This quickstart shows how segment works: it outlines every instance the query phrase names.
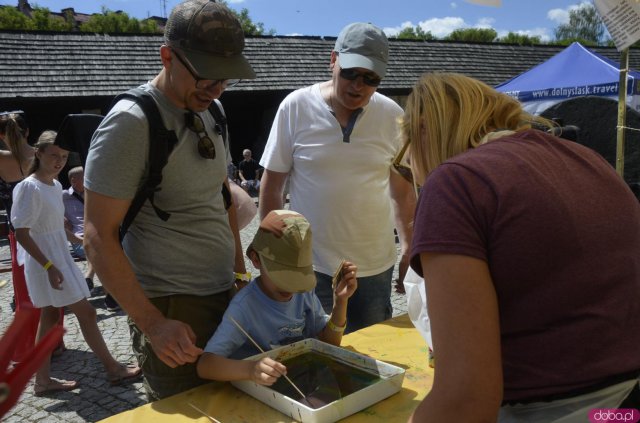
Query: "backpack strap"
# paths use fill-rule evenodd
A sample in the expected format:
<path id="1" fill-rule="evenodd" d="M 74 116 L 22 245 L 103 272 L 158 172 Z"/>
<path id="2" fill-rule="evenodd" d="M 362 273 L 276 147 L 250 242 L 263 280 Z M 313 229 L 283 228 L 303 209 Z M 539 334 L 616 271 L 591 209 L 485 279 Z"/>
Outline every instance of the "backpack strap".
<path id="1" fill-rule="evenodd" d="M 216 122 L 215 127 L 217 133 L 222 136 L 225 149 L 225 154 L 229 148 L 227 143 L 228 135 L 227 120 L 219 100 L 215 99 L 210 105 L 208 109 Z M 231 194 L 227 187 L 223 184 L 222 187 L 222 193 L 225 209 L 228 210 L 233 203 Z"/>
<path id="2" fill-rule="evenodd" d="M 141 107 L 147 119 L 149 127 L 149 165 L 147 179 L 137 192 L 125 216 L 120 228 L 120 239 L 122 240 L 128 229 L 145 202 L 148 199 L 158 217 L 164 221 L 169 220 L 170 214 L 154 205 L 154 194 L 161 189 L 159 186 L 162 180 L 162 171 L 168 161 L 169 155 L 177 143 L 177 137 L 174 131 L 167 130 L 164 124 L 156 102 L 150 94 L 138 87 L 116 96 L 114 103 L 122 99 L 128 99 L 133 101 Z"/>
<path id="3" fill-rule="evenodd" d="M 218 100 L 216 98 L 210 105 L 208 109 L 210 113 L 213 117 L 216 123 L 215 127 L 218 134 L 222 136 L 225 147 L 225 149 L 228 149 L 227 141 L 228 137 L 227 119 Z"/>

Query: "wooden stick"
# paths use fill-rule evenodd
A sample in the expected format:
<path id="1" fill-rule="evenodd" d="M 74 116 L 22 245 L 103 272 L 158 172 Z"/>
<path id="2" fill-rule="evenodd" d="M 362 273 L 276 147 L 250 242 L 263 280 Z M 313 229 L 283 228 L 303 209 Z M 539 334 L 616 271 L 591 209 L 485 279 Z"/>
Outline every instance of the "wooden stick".
<path id="1" fill-rule="evenodd" d="M 254 345 L 257 349 L 263 353 L 265 352 L 258 344 L 242 327 L 233 317 L 229 316 L 230 319 L 238 328 Z M 284 374 L 282 375 L 293 387 L 302 397 L 302 398 L 306 398 L 306 396 L 294 383 L 287 375 Z"/>
<path id="2" fill-rule="evenodd" d="M 216 423 L 221 423 L 221 422 L 205 412 L 190 402 L 187 403 L 187 404 L 199 412 L 210 420 L 211 422 Z"/>

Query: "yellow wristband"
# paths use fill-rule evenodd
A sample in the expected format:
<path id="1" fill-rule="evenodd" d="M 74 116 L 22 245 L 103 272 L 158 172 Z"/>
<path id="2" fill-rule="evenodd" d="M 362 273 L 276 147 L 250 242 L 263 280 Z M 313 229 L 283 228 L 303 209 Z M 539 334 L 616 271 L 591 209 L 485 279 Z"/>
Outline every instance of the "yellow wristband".
<path id="1" fill-rule="evenodd" d="M 249 282 L 251 281 L 251 276 L 252 276 L 250 272 L 245 272 L 247 273 L 234 273 L 234 276 L 236 280 L 239 280 Z"/>
<path id="2" fill-rule="evenodd" d="M 346 327 L 346 321 L 344 326 L 340 327 L 336 325 L 329 319 L 327 323 L 327 325 L 329 328 L 331 330 L 335 332 L 339 332 L 341 333 L 345 331 Z"/>
<path id="3" fill-rule="evenodd" d="M 48 260 L 43 267 L 46 272 L 51 266 L 52 268 L 53 264 L 51 260 Z"/>

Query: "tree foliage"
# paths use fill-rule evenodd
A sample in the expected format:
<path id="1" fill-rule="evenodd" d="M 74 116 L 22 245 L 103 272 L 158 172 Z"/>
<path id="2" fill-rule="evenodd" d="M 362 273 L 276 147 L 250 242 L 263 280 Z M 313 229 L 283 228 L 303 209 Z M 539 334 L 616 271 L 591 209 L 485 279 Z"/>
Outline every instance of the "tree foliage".
<path id="1" fill-rule="evenodd" d="M 513 44 L 524 45 L 533 45 L 542 43 L 540 36 L 530 36 L 522 34 L 515 33 L 510 31 L 507 35 L 496 39 L 496 42 Z"/>
<path id="2" fill-rule="evenodd" d="M 64 19 L 58 16 L 52 16 L 48 8 L 34 8 L 31 19 L 33 22 L 35 30 L 52 31 L 71 31 L 74 25 L 73 18 L 69 13 L 66 14 Z"/>
<path id="3" fill-rule="evenodd" d="M 7 7 L 0 7 L 0 29 L 6 29 L 27 30 L 34 29 L 35 26 L 32 20 L 23 14 L 15 7 L 5 6 Z"/>
<path id="4" fill-rule="evenodd" d="M 158 32 L 158 28 L 156 22 L 150 19 L 139 21 L 138 19 L 130 17 L 128 14 L 120 11 L 115 12 L 108 9 L 103 6 L 101 14 L 95 14 L 91 15 L 87 22 L 80 25 L 80 31 L 84 32 L 107 33 L 154 33 Z"/>
<path id="5" fill-rule="evenodd" d="M 401 30 L 394 38 L 401 39 L 407 39 L 430 40 L 436 39 L 430 31 L 424 31 L 419 25 L 414 27 L 407 27 Z"/>
<path id="6" fill-rule="evenodd" d="M 573 9 L 569 12 L 569 22 L 558 26 L 554 31 L 557 44 L 569 45 L 571 42 L 578 41 L 587 45 L 597 45 L 606 44 L 605 36 L 606 30 L 605 26 L 594 5 L 588 3 L 584 3 L 580 7 Z"/>
<path id="7" fill-rule="evenodd" d="M 261 22 L 255 22 L 250 18 L 248 9 L 244 8 L 239 12 L 238 12 L 232 8 L 229 8 L 234 15 L 237 17 L 241 24 L 243 31 L 246 35 L 256 36 L 265 35 L 274 35 L 276 31 L 272 29 L 265 31 L 264 24 Z M 228 2 L 224 0 L 218 2 L 224 4 L 229 7 Z"/>
<path id="8" fill-rule="evenodd" d="M 150 19 L 138 20 L 121 11 L 115 12 L 104 7 L 101 13 L 91 15 L 87 21 L 83 23 L 77 28 L 72 14 L 69 10 L 63 18 L 53 14 L 48 9 L 35 6 L 32 10 L 32 16 L 28 17 L 19 11 L 16 7 L 5 6 L 0 8 L 0 29 L 58 31 L 72 31 L 77 29 L 83 32 L 108 33 L 154 33 L 161 32 L 155 20 Z M 271 29 L 266 31 L 262 22 L 255 22 L 250 18 L 248 9 L 244 8 L 238 13 L 232 8 L 229 8 L 239 20 L 246 35 L 275 35 L 275 30 Z M 221 2 L 226 4 L 225 0 Z"/>
<path id="9" fill-rule="evenodd" d="M 457 41 L 476 42 L 494 42 L 497 37 L 497 33 L 494 29 L 490 28 L 463 28 L 459 29 L 456 29 L 443 39 L 448 40 Z"/>

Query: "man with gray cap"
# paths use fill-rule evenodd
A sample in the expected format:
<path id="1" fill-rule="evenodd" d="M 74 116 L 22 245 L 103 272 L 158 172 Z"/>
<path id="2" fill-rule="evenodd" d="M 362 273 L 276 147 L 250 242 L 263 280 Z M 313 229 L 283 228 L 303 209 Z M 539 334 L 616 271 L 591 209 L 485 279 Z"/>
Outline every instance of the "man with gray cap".
<path id="1" fill-rule="evenodd" d="M 390 300 L 393 270 L 396 259 L 394 226 L 400 236 L 401 248 L 400 277 L 404 277 L 408 264 L 408 252 L 412 234 L 411 223 L 415 207 L 415 198 L 411 184 L 393 168 L 394 157 L 401 151 L 397 122 L 403 111 L 396 103 L 376 91 L 386 73 L 388 60 L 388 41 L 382 30 L 369 23 L 353 23 L 344 28 L 337 39 L 330 60 L 331 79 L 296 91 L 287 96 L 278 109 L 260 164 L 265 168 L 261 182 L 260 201 L 260 217 L 264 216 L 271 210 L 282 208 L 282 190 L 288 176 L 290 185 L 290 208 L 303 214 L 314 229 L 313 249 L 315 270 L 318 281 L 316 292 L 326 312 L 330 312 L 332 304 L 331 276 L 343 258 L 359 264 L 359 288 L 349 302 L 347 333 L 392 317 L 392 308 Z"/>
<path id="2" fill-rule="evenodd" d="M 226 212 L 220 188 L 226 183 L 226 165 L 230 158 L 214 119 L 207 109 L 235 79 L 255 78 L 255 73 L 243 55 L 244 37 L 240 22 L 225 5 L 206 0 L 187 0 L 176 6 L 167 21 L 164 44 L 160 47 L 161 71 L 153 80 L 140 87 L 157 103 L 166 130 L 175 135 L 175 145 L 162 172 L 162 182 L 153 197 L 153 205 L 146 201 L 120 244 L 118 237 L 119 226 L 148 172 L 149 122 L 138 103 L 127 98 L 117 102 L 99 126 L 92 140 L 85 173 L 85 249 L 101 281 L 130 317 L 133 347 L 145 377 L 145 386 L 150 401 L 189 389 L 205 381 L 197 377 L 195 364 L 206 342 L 214 332 L 229 302 L 234 280 L 234 260 L 237 271 L 245 271 L 233 207 Z M 166 221 L 156 215 L 156 208 L 171 214 Z"/>

